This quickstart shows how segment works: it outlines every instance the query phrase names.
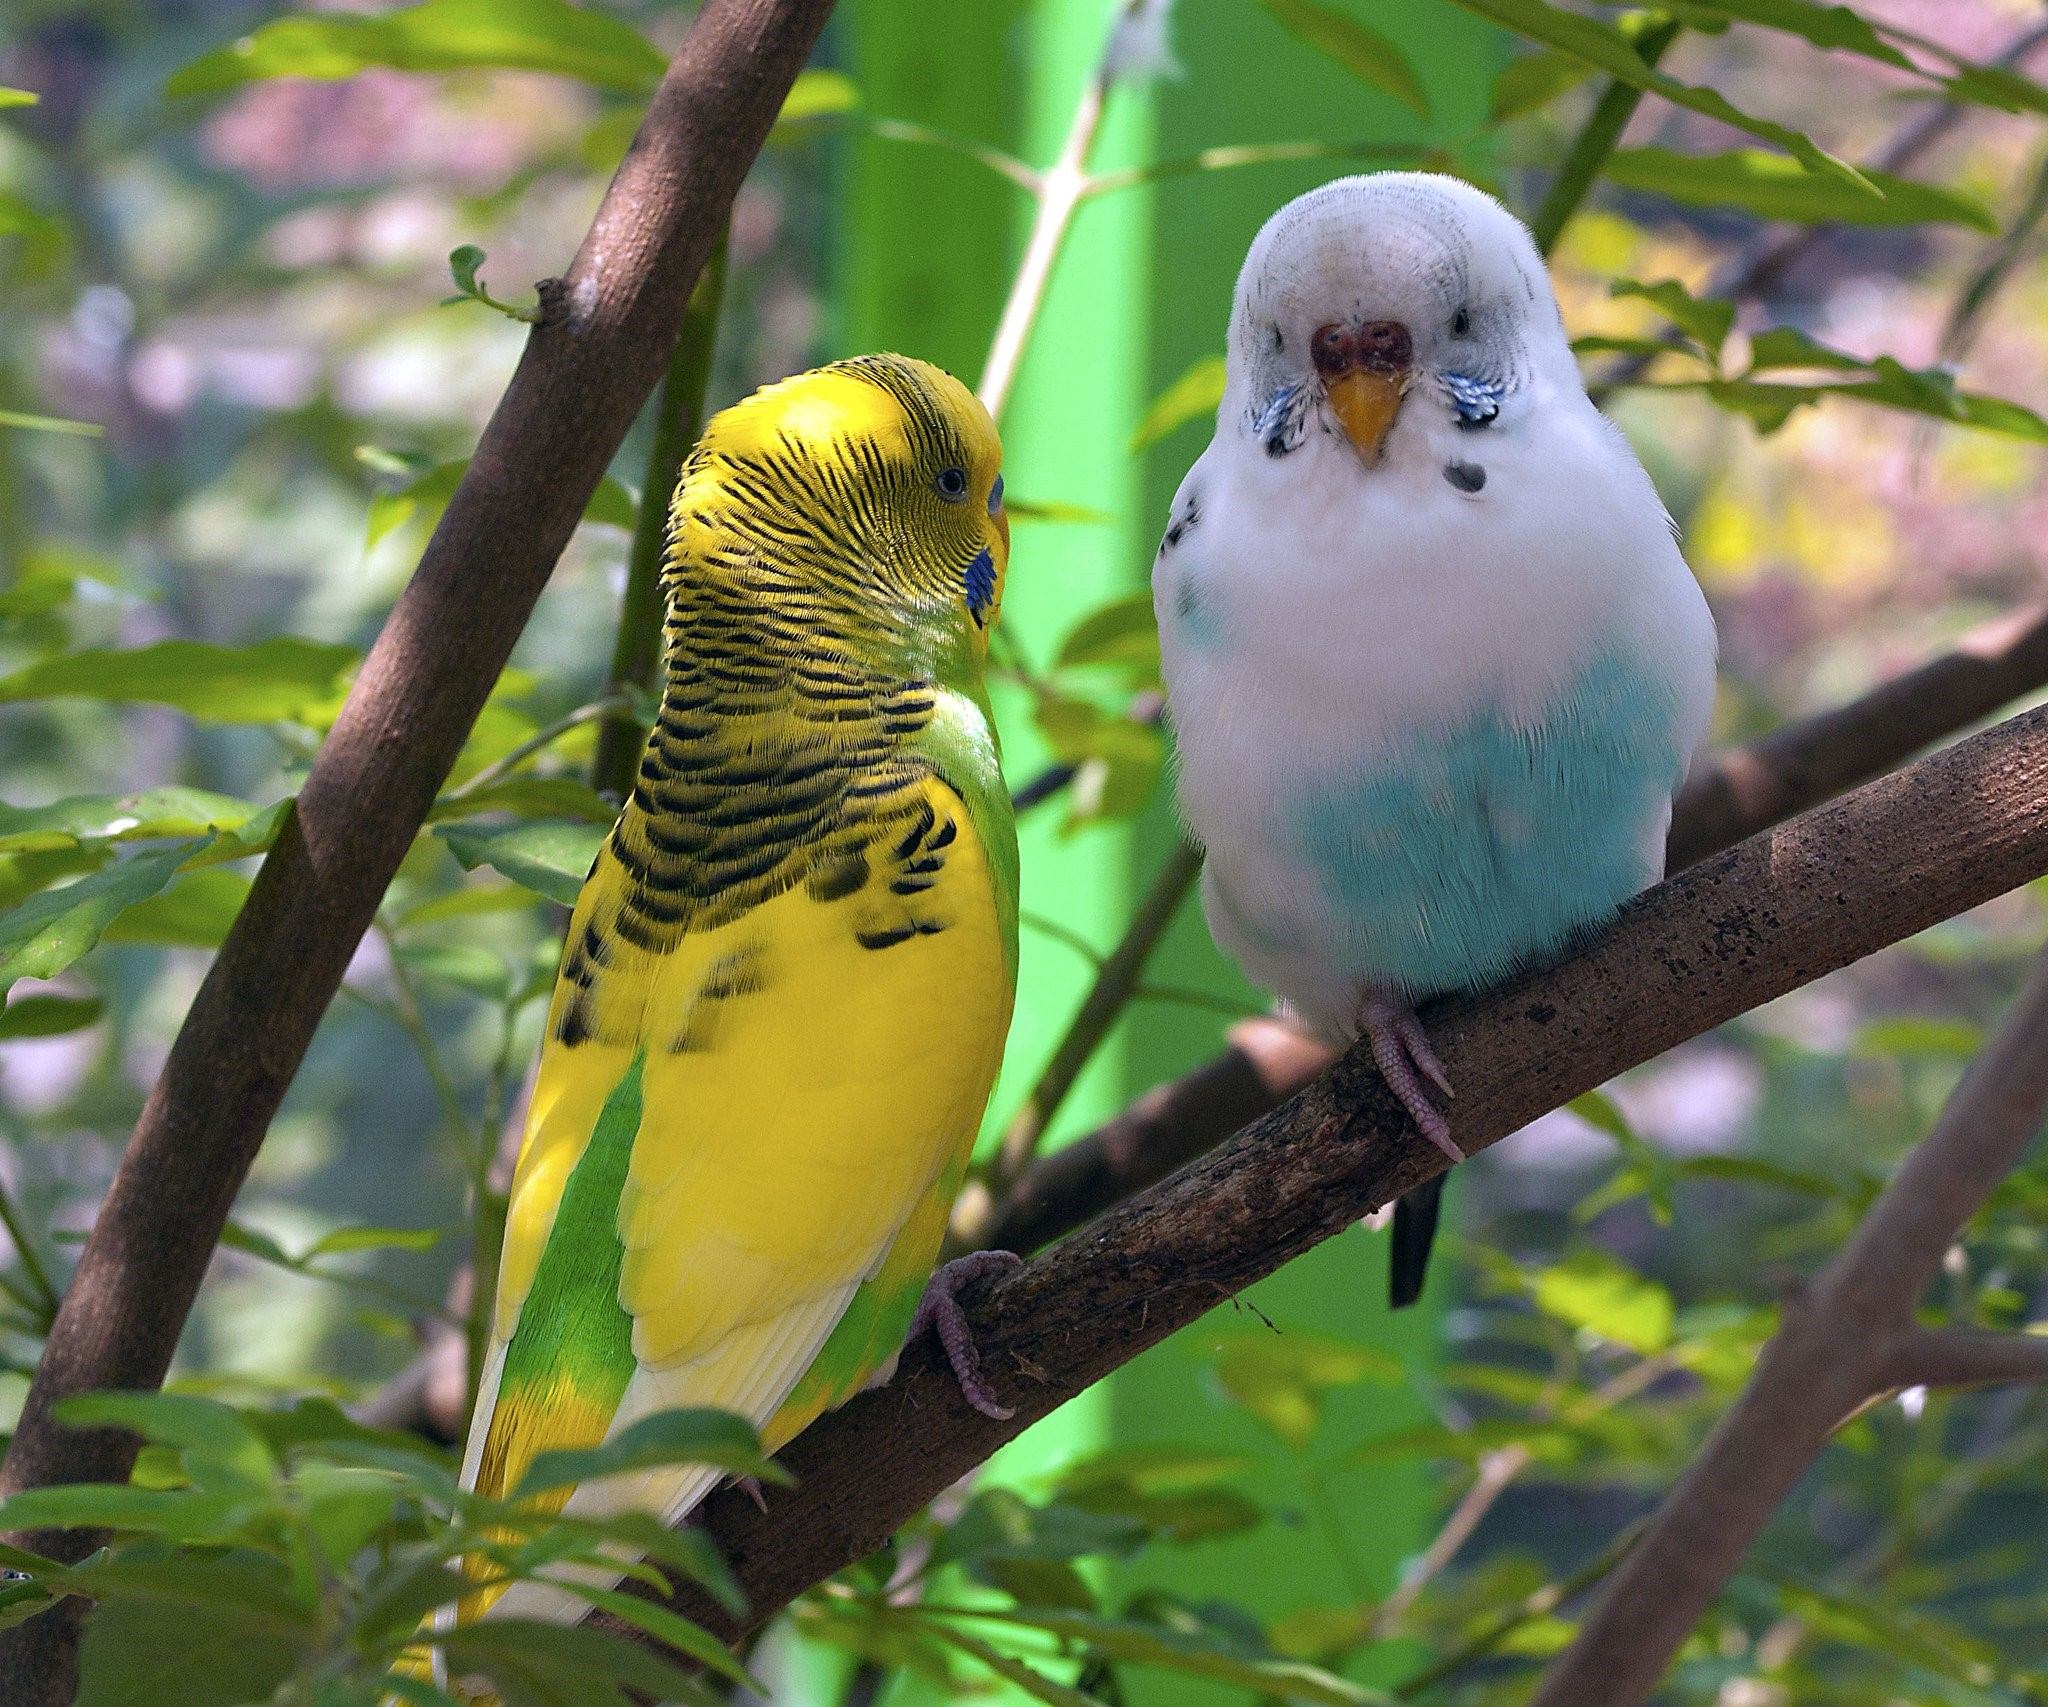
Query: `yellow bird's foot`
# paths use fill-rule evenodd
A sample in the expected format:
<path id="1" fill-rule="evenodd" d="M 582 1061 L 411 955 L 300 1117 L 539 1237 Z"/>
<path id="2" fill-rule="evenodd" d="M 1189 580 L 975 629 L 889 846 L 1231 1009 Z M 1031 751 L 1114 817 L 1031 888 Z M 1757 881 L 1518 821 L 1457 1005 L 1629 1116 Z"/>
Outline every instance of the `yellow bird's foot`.
<path id="1" fill-rule="evenodd" d="M 1445 1070 L 1410 1005 L 1373 995 L 1360 1004 L 1358 1026 L 1368 1040 L 1373 1057 L 1386 1082 L 1423 1135 L 1455 1164 L 1467 1158 L 1452 1139 L 1446 1118 L 1423 1089 L 1424 1077 L 1446 1098 L 1455 1096 Z"/>
<path id="2" fill-rule="evenodd" d="M 913 1341 L 928 1329 L 936 1334 L 964 1398 L 976 1411 L 995 1420 L 1009 1420 L 1015 1409 L 1001 1405 L 981 1372 L 979 1355 L 968 1323 L 956 1297 L 959 1288 L 982 1275 L 1010 1270 L 1021 1265 L 1023 1258 L 1009 1251 L 993 1250 L 970 1253 L 941 1266 L 928 1283 L 912 1321 L 907 1339 Z"/>

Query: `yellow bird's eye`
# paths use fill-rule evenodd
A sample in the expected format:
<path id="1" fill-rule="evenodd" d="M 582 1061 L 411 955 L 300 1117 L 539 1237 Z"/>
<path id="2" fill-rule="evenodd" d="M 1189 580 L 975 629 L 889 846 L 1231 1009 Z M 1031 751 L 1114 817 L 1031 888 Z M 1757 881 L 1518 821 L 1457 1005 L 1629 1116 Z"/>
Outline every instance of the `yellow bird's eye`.
<path id="1" fill-rule="evenodd" d="M 941 470 L 935 481 L 936 488 L 942 498 L 951 503 L 963 502 L 968 494 L 969 484 L 966 472 L 958 467 L 948 467 Z"/>

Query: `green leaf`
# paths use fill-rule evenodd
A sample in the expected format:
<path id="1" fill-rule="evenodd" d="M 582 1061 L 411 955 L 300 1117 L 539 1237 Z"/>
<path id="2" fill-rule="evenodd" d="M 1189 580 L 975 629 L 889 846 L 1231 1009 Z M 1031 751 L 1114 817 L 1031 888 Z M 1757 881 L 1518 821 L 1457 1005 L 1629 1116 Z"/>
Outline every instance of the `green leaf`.
<path id="1" fill-rule="evenodd" d="M 430 530 L 439 520 L 469 464 L 467 458 L 417 466 L 374 447 L 357 447 L 356 459 L 383 472 L 400 471 L 406 476 L 400 484 L 371 498 L 366 527 L 366 548 L 373 548 L 395 530 L 412 522 Z M 637 511 L 636 500 L 620 481 L 608 474 L 602 477 L 584 513 L 584 520 L 632 529 Z"/>
<path id="2" fill-rule="evenodd" d="M 786 1485 L 789 1478 L 762 1456 L 758 1435 L 743 1419 L 726 1412 L 700 1408 L 686 1408 L 655 1413 L 636 1422 L 597 1447 L 545 1451 L 536 1456 L 510 1498 L 517 1502 L 549 1489 L 580 1484 L 638 1469 L 677 1465 L 701 1466 Z"/>
<path id="3" fill-rule="evenodd" d="M 0 853 L 59 849 L 96 841 L 113 843 L 173 837 L 192 837 L 241 827 L 258 814 L 257 806 L 237 798 L 198 789 L 172 786 L 122 796 L 74 796 L 43 807 L 19 808 L 0 804 Z"/>
<path id="4" fill-rule="evenodd" d="M 240 873 L 216 868 L 183 871 L 163 892 L 130 906 L 109 924 L 101 940 L 164 947 L 217 948 L 224 940 L 252 887 L 252 880 Z M 219 848 L 216 843 L 208 849 L 209 856 Z"/>
<path id="5" fill-rule="evenodd" d="M 350 1226 L 333 1230 L 321 1236 L 304 1253 L 302 1261 L 309 1262 L 325 1255 L 381 1250 L 425 1251 L 433 1248 L 442 1237 L 442 1229 L 434 1227 L 408 1228 L 373 1226 Z"/>
<path id="6" fill-rule="evenodd" d="M 134 597 L 147 597 L 147 591 L 129 580 L 118 565 L 75 547 L 45 547 L 28 550 L 13 582 L 0 592 L 0 621 L 39 616 L 69 604 L 83 588 L 101 588 Z"/>
<path id="7" fill-rule="evenodd" d="M 1937 370 L 1908 370 L 1891 357 L 1879 357 L 1863 370 L 1868 378 L 1798 384 L 1750 379 L 1656 382 L 1654 389 L 1699 391 L 1720 407 L 1747 415 L 1764 434 L 1776 430 L 1799 408 L 1834 398 L 1851 399 L 1893 408 L 1954 424 L 2038 442 L 2048 442 L 2048 421 L 2018 403 L 1956 389 L 1950 376 Z"/>
<path id="8" fill-rule="evenodd" d="M 573 818 L 608 828 L 619 817 L 619 809 L 577 777 L 521 775 L 442 797 L 429 814 L 430 823 L 503 811 L 530 818 Z"/>
<path id="9" fill-rule="evenodd" d="M 1986 1038 L 1982 1027 L 1966 1020 L 1903 1015 L 1866 1022 L 1854 1041 L 1853 1052 L 1861 1056 L 1923 1055 L 1958 1061 L 1969 1061 L 1982 1047 Z"/>
<path id="10" fill-rule="evenodd" d="M 1658 94 L 1668 101 L 1739 129 L 1794 156 L 1814 171 L 1836 175 L 1855 186 L 1866 182 L 1856 169 L 1823 150 L 1802 132 L 1742 111 L 1713 89 L 1687 85 L 1649 66 L 1620 32 L 1592 18 L 1537 0 L 1454 0 L 1455 4 L 1540 45 L 1560 51 L 1626 85 Z"/>
<path id="11" fill-rule="evenodd" d="M 261 1435 L 232 1407 L 194 1395 L 159 1392 L 104 1391 L 78 1395 L 58 1401 L 53 1414 L 68 1428 L 125 1428 L 152 1443 L 223 1463 L 256 1483 L 267 1483 L 278 1474 L 279 1464 Z"/>
<path id="12" fill-rule="evenodd" d="M 534 821 L 503 827 L 481 827 L 464 824 L 444 825 L 434 832 L 466 870 L 487 866 L 536 893 L 571 907 L 603 844 L 607 830 L 585 822 Z"/>
<path id="13" fill-rule="evenodd" d="M 1091 665 L 1114 665 L 1133 670 L 1149 682 L 1157 679 L 1159 670 L 1159 641 L 1152 595 L 1149 590 L 1127 594 L 1095 610 L 1070 629 L 1060 646 L 1055 662 L 1061 668 Z"/>
<path id="14" fill-rule="evenodd" d="M 4 409 L 0 409 L 0 427 L 81 437 L 102 437 L 106 429 L 100 424 Z M 0 193 L 0 235 L 47 235 L 61 232 L 61 226 Z"/>
<path id="15" fill-rule="evenodd" d="M 504 1002 L 511 994 L 513 975 L 503 956 L 473 941 L 424 945 L 404 945 L 397 954 L 405 970 L 432 981 L 448 985 L 491 1002 Z"/>
<path id="16" fill-rule="evenodd" d="M 0 1501 L 0 1515 L 9 1530 L 103 1528 L 157 1535 L 176 1540 L 207 1537 L 217 1533 L 222 1521 L 233 1518 L 245 1503 L 214 1493 L 140 1488 L 123 1484 L 82 1483 L 25 1490 Z"/>
<path id="17" fill-rule="evenodd" d="M 1721 299 L 1695 297 L 1676 281 L 1669 280 L 1647 283 L 1618 278 L 1610 286 L 1610 294 L 1618 298 L 1639 298 L 1652 303 L 1665 317 L 1717 359 L 1735 316 L 1735 304 Z"/>
<path id="18" fill-rule="evenodd" d="M 459 294 L 445 301 L 458 302 L 464 299 L 474 300 L 512 319 L 531 324 L 539 320 L 539 308 L 516 305 L 498 299 L 485 288 L 478 276 L 478 270 L 486 258 L 485 250 L 473 244 L 463 244 L 452 251 L 448 257 L 451 274 Z"/>
<path id="19" fill-rule="evenodd" d="M 336 80 L 351 77 L 373 65 L 420 73 L 467 69 L 514 69 L 557 74 L 628 93 L 650 94 L 665 68 L 665 57 L 633 30 L 602 13 L 570 5 L 564 0 L 428 0 L 423 4 L 377 14 L 316 13 L 280 18 L 174 72 L 165 85 L 170 96 L 212 95 L 251 81 L 282 77 Z"/>
<path id="20" fill-rule="evenodd" d="M 507 1707 L 632 1707 L 628 1691 L 638 1691 L 659 1702 L 715 1704 L 718 1696 L 681 1669 L 625 1639 L 588 1625 L 567 1626 L 507 1618 L 491 1618 L 436 1634 L 433 1644 L 447 1655 L 451 1672 L 461 1675 L 479 1671 L 497 1685 Z"/>
<path id="21" fill-rule="evenodd" d="M 1108 525 L 1115 521 L 1113 513 L 1098 508 L 1057 501 L 1038 501 L 1005 496 L 1004 508 L 1012 522 L 1033 522 Z"/>
<path id="22" fill-rule="evenodd" d="M 1617 150 L 1603 169 L 1606 179 L 1623 188 L 1656 194 L 1690 205 L 1738 207 L 1767 219 L 1812 223 L 1837 222 L 1873 227 L 1937 223 L 1966 225 L 1989 233 L 1997 231 L 1997 219 L 1981 204 L 1955 191 L 1865 168 L 1862 176 L 1882 194 L 1875 198 L 1834 174 L 1817 172 L 1788 157 L 1757 150 L 1740 150 L 1708 155 L 1688 155 L 1656 146 Z"/>
<path id="23" fill-rule="evenodd" d="M 991 1614 L 1001 1621 L 1036 1629 L 1086 1645 L 1114 1660 L 1210 1679 L 1269 1698 L 1339 1707 L 1393 1707 L 1392 1697 L 1351 1682 L 1317 1666 L 1258 1653 L 1209 1625 L 1197 1625 L 1192 1618 L 1174 1626 L 1050 1609 L 1018 1609 Z"/>
<path id="24" fill-rule="evenodd" d="M 104 1004 L 98 997 L 78 997 L 53 994 L 33 994 L 14 997 L 0 1013 L 0 1040 L 56 1036 L 75 1032 L 95 1024 L 104 1013 Z"/>
<path id="25" fill-rule="evenodd" d="M 392 1523 L 403 1489 L 393 1476 L 364 1468 L 315 1461 L 300 1466 L 294 1478 L 294 1489 L 301 1509 L 332 1569 L 346 1570 L 359 1552 Z"/>
<path id="26" fill-rule="evenodd" d="M 988 1488 L 976 1493 L 957 1519 L 944 1530 L 933 1545 L 933 1564 L 966 1563 L 980 1565 L 994 1559 L 1066 1562 L 1097 1555 L 1120 1557 L 1136 1552 L 1147 1539 L 1142 1525 L 1117 1515 L 1094 1512 L 1067 1503 L 1033 1504 L 1007 1488 Z"/>
<path id="27" fill-rule="evenodd" d="M 1034 1700 L 1052 1707 L 1099 1707 L 1100 1698 L 1051 1679 L 1020 1658 L 1003 1652 L 975 1635 L 938 1620 L 924 1620 L 926 1627 L 943 1640 L 987 1668 Z"/>
<path id="28" fill-rule="evenodd" d="M 16 88 L 0 86 L 0 109 L 36 105 L 41 97 L 35 92 Z"/>
<path id="29" fill-rule="evenodd" d="M 114 702 L 164 704 L 203 721 L 238 723 L 307 720 L 315 711 L 334 702 L 360 658 L 354 648 L 279 635 L 245 647 L 173 639 L 129 650 L 81 650 L 46 659 L 0 678 L 0 703 L 61 696 L 79 696 Z"/>
<path id="30" fill-rule="evenodd" d="M 1818 4 L 1813 0 L 1673 0 L 1664 8 L 1676 17 L 1697 27 L 1740 22 L 1762 26 L 1798 36 L 1818 48 L 1851 52 L 1897 69 L 1919 74 L 1916 65 L 1901 52 L 1882 38 L 1868 21 L 1846 6 Z"/>
<path id="31" fill-rule="evenodd" d="M 1323 1418 L 1323 1395 L 1332 1390 L 1363 1384 L 1394 1386 L 1406 1379 L 1399 1361 L 1380 1348 L 1292 1332 L 1286 1335 L 1243 1336 L 1226 1342 L 1216 1365 L 1216 1378 L 1226 1394 L 1296 1450 L 1305 1449 Z"/>
<path id="32" fill-rule="evenodd" d="M 776 120 L 778 127 L 856 110 L 861 104 L 858 86 L 844 72 L 823 68 L 809 68 L 799 73 L 784 99 Z"/>
<path id="33" fill-rule="evenodd" d="M 1822 345 L 1805 333 L 1793 327 L 1772 327 L 1751 337 L 1749 372 L 1788 368 L 1819 368 L 1862 372 L 1866 365 L 1862 360 Z"/>
<path id="34" fill-rule="evenodd" d="M 1661 1226 L 1669 1226 L 1673 1218 L 1676 1168 L 1670 1159 L 1639 1136 L 1616 1103 L 1605 1093 L 1598 1090 L 1581 1095 L 1566 1106 L 1572 1113 L 1615 1140 L 1630 1166 L 1626 1172 L 1647 1196 L 1655 1222 Z M 1582 1217 L 1589 1220 L 1592 1214 L 1582 1206 Z"/>
<path id="35" fill-rule="evenodd" d="M 101 1606 L 86 1621 L 80 1657 L 79 1699 L 99 1707 L 221 1707 L 224 1702 L 266 1702 L 292 1673 L 314 1639 L 310 1627 L 297 1636 L 280 1632 L 270 1619 L 229 1607 L 213 1606 L 200 1618 L 188 1607 L 167 1602 L 120 1597 Z"/>
<path id="36" fill-rule="evenodd" d="M 1432 113 L 1428 96 L 1398 45 L 1346 12 L 1319 0 L 1261 0 L 1261 4 L 1287 31 L 1338 64 L 1353 76 L 1402 102 L 1424 120 Z"/>
<path id="37" fill-rule="evenodd" d="M 1045 694 L 1035 703 L 1035 722 L 1059 760 L 1077 767 L 1069 794 L 1065 831 L 1094 820 L 1131 818 L 1144 810 L 1156 791 L 1164 762 L 1164 740 L 1158 728 L 1085 699 L 1061 694 Z"/>
<path id="38" fill-rule="evenodd" d="M 245 1547 L 210 1556 L 151 1540 L 99 1554 L 67 1576 L 66 1586 L 97 1601 L 147 1600 L 207 1613 L 241 1614 L 284 1634 L 307 1628 L 312 1608 L 294 1594 L 287 1566 L 281 1560 Z"/>
<path id="39" fill-rule="evenodd" d="M 1492 90 L 1491 115 L 1494 123 L 1505 123 L 1541 108 L 1552 100 L 1587 81 L 1593 73 L 1581 60 L 1555 50 L 1546 49 L 1520 56 L 1509 62 L 1497 75 Z"/>
<path id="40" fill-rule="evenodd" d="M 583 1584 L 573 1584 L 574 1592 L 594 1607 L 607 1612 L 757 1694 L 760 1688 L 727 1648 L 703 1628 L 659 1604 L 635 1594 Z"/>
<path id="41" fill-rule="evenodd" d="M 1645 1354 L 1657 1352 L 1670 1345 L 1676 1312 L 1668 1289 L 1636 1272 L 1605 1252 L 1591 1247 L 1579 1247 L 1537 1276 L 1532 1291 L 1537 1306 L 1559 1320 Z"/>
<path id="42" fill-rule="evenodd" d="M 1226 362 L 1222 356 L 1207 356 L 1196 361 L 1150 403 L 1133 434 L 1128 447 L 1135 454 L 1161 441 L 1184 424 L 1215 412 L 1223 397 L 1227 380 Z"/>
<path id="43" fill-rule="evenodd" d="M 52 978 L 93 948 L 112 920 L 128 907 L 160 892 L 170 881 L 184 860 L 204 843 L 177 843 L 119 861 L 61 888 L 34 895 L 0 917 L 0 994 L 22 977 Z"/>

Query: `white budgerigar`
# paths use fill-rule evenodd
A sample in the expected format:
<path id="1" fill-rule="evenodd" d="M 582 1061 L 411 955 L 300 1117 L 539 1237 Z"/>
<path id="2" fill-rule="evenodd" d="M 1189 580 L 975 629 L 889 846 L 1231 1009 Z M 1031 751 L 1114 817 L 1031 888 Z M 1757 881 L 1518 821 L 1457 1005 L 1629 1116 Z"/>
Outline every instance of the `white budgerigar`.
<path id="1" fill-rule="evenodd" d="M 1523 225 L 1487 194 L 1440 175 L 1393 173 L 1341 179 L 1286 204 L 1258 233 L 1238 279 L 1216 435 L 1178 491 L 1153 576 L 1184 818 L 1206 849 L 1204 904 L 1215 940 L 1332 1044 L 1365 1034 L 1384 1076 L 1424 1133 L 1459 1160 L 1442 1106 L 1451 1089 L 1413 1010 L 1426 996 L 1479 987 L 1556 952 L 1660 877 L 1672 798 L 1707 725 L 1714 688 L 1715 629 L 1656 491 L 1623 437 L 1587 399 L 1540 254 Z M 1435 1219 L 1435 1192 L 1396 1211 L 1395 1302 L 1415 1296 Z"/>

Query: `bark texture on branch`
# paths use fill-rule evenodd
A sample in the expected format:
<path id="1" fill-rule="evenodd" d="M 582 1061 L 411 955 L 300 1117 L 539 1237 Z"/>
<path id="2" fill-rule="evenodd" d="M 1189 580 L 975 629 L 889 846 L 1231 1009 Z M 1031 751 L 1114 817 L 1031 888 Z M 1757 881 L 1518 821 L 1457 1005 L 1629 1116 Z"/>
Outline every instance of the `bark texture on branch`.
<path id="1" fill-rule="evenodd" d="M 694 279 L 723 227 L 733 198 L 830 10 L 830 0 L 708 0 L 670 67 L 568 273 L 542 288 L 543 314 L 409 585 L 384 626 L 239 917 L 203 983 L 129 1143 L 53 1327 L 0 1476 L 0 1493 L 54 1482 L 124 1478 L 136 1443 L 119 1431 L 65 1431 L 50 1416 L 54 1400 L 93 1388 L 150 1388 L 160 1383 L 233 1199 L 352 955 L 608 462 L 661 371 Z M 0 1698 L 14 1707 L 69 1700 L 71 1632 L 64 1616 L 45 1616 L 0 1636 Z M 71 1557 L 91 1538 L 72 1535 L 57 1544 Z"/>
<path id="2" fill-rule="evenodd" d="M 742 1619 L 686 1594 L 675 1605 L 727 1637 L 740 1635 L 843 1566 L 873 1551 L 925 1504 L 1009 1439 L 1132 1357 L 1368 1212 L 1444 1170 L 1443 1157 L 1405 1121 L 1367 1058 L 1355 1051 L 1276 1112 L 1006 1278 L 967 1291 L 985 1369 L 1016 1416 L 999 1423 L 970 1410 L 927 1343 L 907 1348 L 894 1382 L 820 1421 L 781 1454 L 798 1485 L 757 1509 L 744 1491 L 722 1490 L 701 1511 L 750 1601 Z M 1460 1087 L 1456 1133 L 1468 1153 L 1486 1147 L 1543 1113 L 1693 1035 L 2048 871 L 2048 710 L 2031 711 L 1707 862 L 1632 903 L 1613 927 L 1574 959 L 1483 996 L 1432 1008 L 1430 1031 Z"/>
<path id="3" fill-rule="evenodd" d="M 1927 1332 L 1913 1328 L 1913 1311 L 1956 1236 L 2018 1161 L 2048 1112 L 2048 955 L 2039 958 L 1999 1033 L 1973 1061 L 1930 1134 L 1900 1165 L 1852 1238 L 1814 1283 L 1789 1302 L 1742 1395 L 1616 1569 L 1572 1645 L 1550 1669 L 1531 1707 L 1633 1707 L 1649 1698 L 1678 1649 L 1728 1582 L 1755 1539 L 1839 1426 L 1867 1401 L 1908 1380 L 2038 1380 L 2048 1373 L 2048 1341 L 2016 1335 Z"/>

